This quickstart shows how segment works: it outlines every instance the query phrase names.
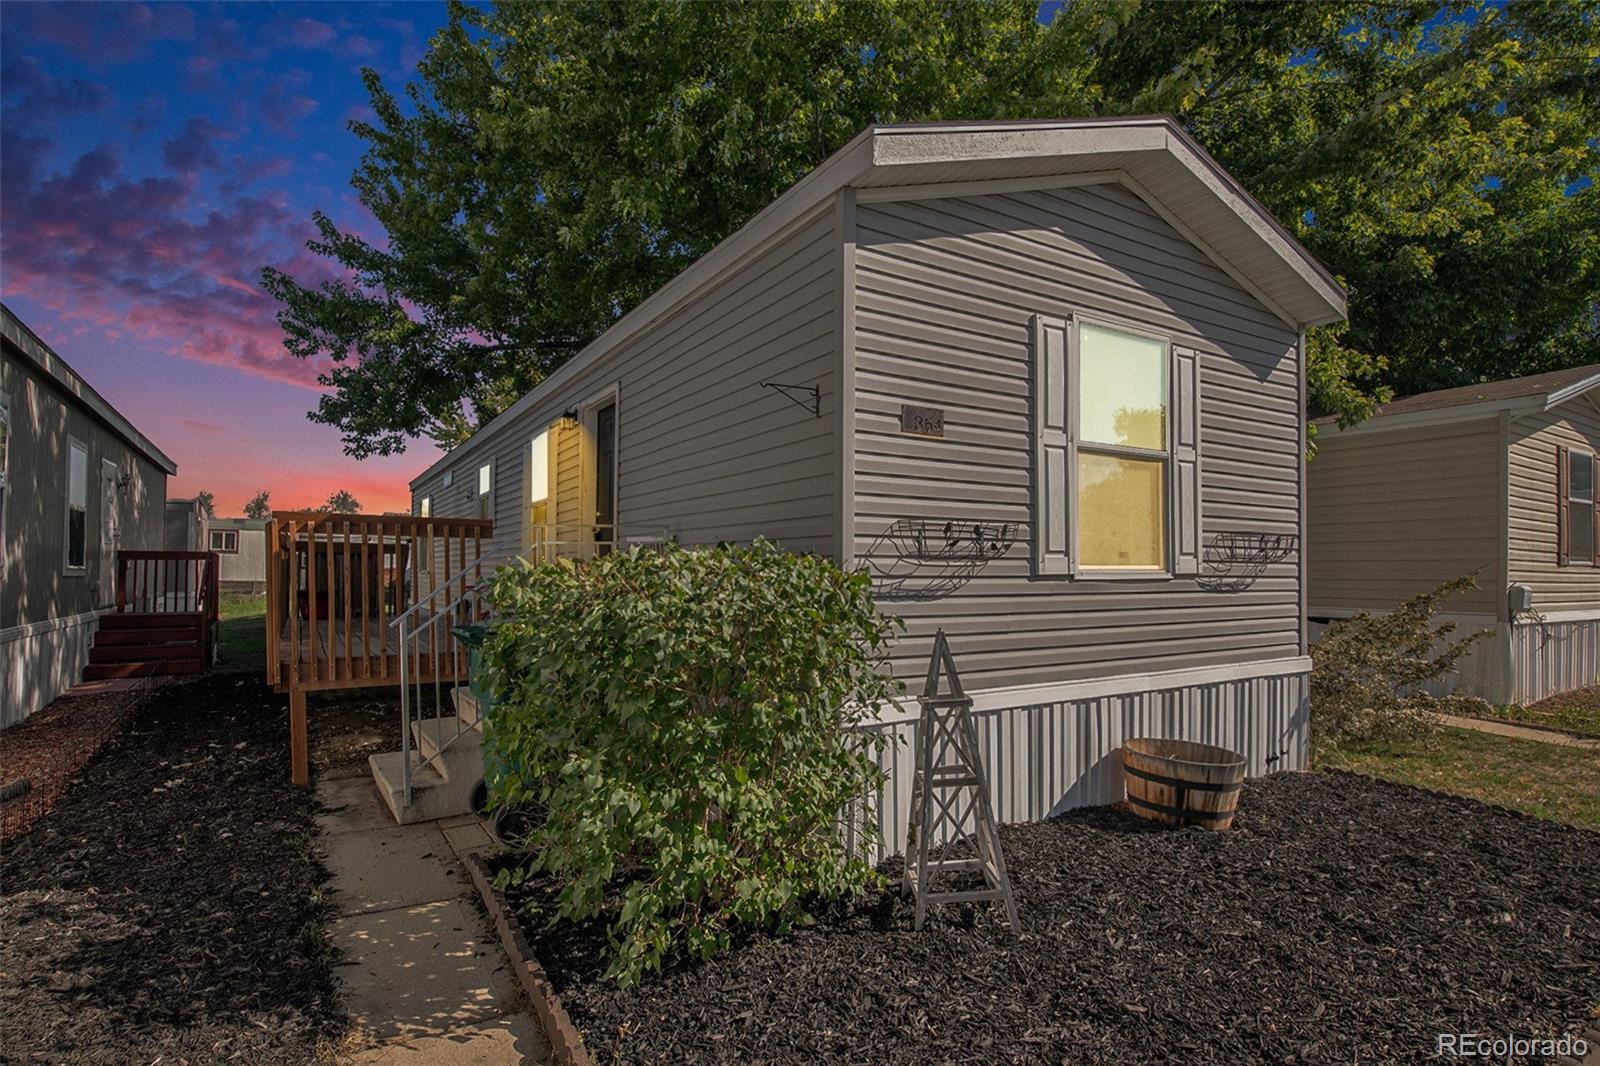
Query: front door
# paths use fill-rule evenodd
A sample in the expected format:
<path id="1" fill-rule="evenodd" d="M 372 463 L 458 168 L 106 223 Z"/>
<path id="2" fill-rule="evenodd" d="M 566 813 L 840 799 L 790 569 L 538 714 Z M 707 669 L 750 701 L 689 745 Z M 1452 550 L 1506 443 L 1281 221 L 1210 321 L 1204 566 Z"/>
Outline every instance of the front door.
<path id="1" fill-rule="evenodd" d="M 119 470 L 116 464 L 103 460 L 100 484 L 100 537 L 99 594 L 100 606 L 109 606 L 115 603 L 117 554 L 120 542 L 119 492 L 118 488 Z"/>
<path id="2" fill-rule="evenodd" d="M 615 525 L 616 519 L 616 442 L 617 431 L 615 403 L 608 403 L 596 411 L 596 464 L 594 512 L 596 516 L 595 542 L 597 554 L 607 554 L 617 542 Z"/>

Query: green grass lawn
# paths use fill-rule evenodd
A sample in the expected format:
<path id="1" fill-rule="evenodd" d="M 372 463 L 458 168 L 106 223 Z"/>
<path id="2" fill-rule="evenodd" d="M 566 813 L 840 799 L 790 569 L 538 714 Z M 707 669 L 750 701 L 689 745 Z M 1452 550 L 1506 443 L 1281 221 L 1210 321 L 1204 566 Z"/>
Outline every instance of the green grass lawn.
<path id="1" fill-rule="evenodd" d="M 1562 693 L 1530 705 L 1497 706 L 1489 708 L 1486 715 L 1524 724 L 1556 728 L 1588 737 L 1600 738 L 1600 685 Z"/>
<path id="2" fill-rule="evenodd" d="M 1400 783 L 1463 795 L 1537 816 L 1600 830 L 1600 751 L 1507 738 L 1470 730 L 1447 728 L 1427 738 L 1373 743 L 1324 756 L 1323 766 L 1345 769 Z"/>
<path id="3" fill-rule="evenodd" d="M 225 672 L 255 672 L 265 670 L 265 596 L 222 596 L 219 605 L 219 658 L 216 669 Z"/>

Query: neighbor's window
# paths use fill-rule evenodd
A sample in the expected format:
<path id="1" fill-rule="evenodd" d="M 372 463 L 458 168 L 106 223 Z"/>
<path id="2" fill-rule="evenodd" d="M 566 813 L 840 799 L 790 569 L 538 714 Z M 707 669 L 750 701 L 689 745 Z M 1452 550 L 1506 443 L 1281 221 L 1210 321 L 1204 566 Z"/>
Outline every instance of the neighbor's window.
<path id="1" fill-rule="evenodd" d="M 426 496 L 421 498 L 419 506 L 419 516 L 426 518 L 431 517 L 431 497 Z"/>
<path id="2" fill-rule="evenodd" d="M 1596 557 L 1595 544 L 1596 509 L 1595 504 L 1595 455 L 1574 450 L 1568 452 L 1567 500 L 1565 509 L 1567 558 L 1570 563 L 1592 564 Z"/>
<path id="3" fill-rule="evenodd" d="M 483 464 L 478 471 L 478 518 L 483 519 L 491 518 L 492 504 L 492 464 Z"/>
<path id="4" fill-rule="evenodd" d="M 211 530 L 209 536 L 210 550 L 219 553 L 237 553 L 239 549 L 238 534 L 237 530 Z"/>
<path id="5" fill-rule="evenodd" d="M 87 523 L 86 519 L 88 468 L 89 453 L 85 445 L 75 440 L 69 440 L 69 450 L 67 476 L 67 488 L 65 564 L 68 570 L 84 570 L 86 563 L 86 545 Z"/>
<path id="6" fill-rule="evenodd" d="M 1079 331 L 1077 494 L 1079 567 L 1095 569 L 1163 569 L 1166 565 L 1169 351 L 1164 342 L 1085 323 Z"/>
<path id="7" fill-rule="evenodd" d="M 3 570 L 5 535 L 5 504 L 7 492 L 8 450 L 10 425 L 8 400 L 5 395 L 0 394 L 0 570 Z"/>

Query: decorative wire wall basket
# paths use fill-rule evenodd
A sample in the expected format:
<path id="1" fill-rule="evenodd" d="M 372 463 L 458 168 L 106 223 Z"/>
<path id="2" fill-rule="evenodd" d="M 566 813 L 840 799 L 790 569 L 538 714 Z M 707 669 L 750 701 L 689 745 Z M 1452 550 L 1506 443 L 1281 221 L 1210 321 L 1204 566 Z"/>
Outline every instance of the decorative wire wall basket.
<path id="1" fill-rule="evenodd" d="M 1200 585 L 1212 591 L 1240 591 L 1251 586 L 1265 571 L 1268 566 L 1282 561 L 1296 552 L 1299 544 L 1299 534 L 1256 532 L 1221 532 L 1214 535 L 1206 545 L 1203 554 L 1206 573 L 1200 578 Z"/>
<path id="2" fill-rule="evenodd" d="M 898 519 L 893 522 L 879 540 L 899 558 L 921 562 L 980 563 L 1004 556 L 1011 548 L 1017 537 L 1016 523 L 961 520 L 929 519 Z"/>

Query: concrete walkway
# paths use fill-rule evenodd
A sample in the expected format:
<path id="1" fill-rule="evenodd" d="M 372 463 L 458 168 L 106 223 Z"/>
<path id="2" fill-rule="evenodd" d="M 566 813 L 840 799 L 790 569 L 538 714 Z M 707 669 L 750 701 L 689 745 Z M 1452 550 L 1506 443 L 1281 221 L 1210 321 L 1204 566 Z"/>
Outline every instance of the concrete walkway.
<path id="1" fill-rule="evenodd" d="M 1567 747 L 1574 747 L 1600 751 L 1600 740 L 1575 736 L 1556 730 L 1545 729 L 1486 719 L 1448 715 L 1441 715 L 1444 725 L 1497 735 Z"/>
<path id="2" fill-rule="evenodd" d="M 344 1000 L 358 1034 L 357 1047 L 344 1061 L 356 1066 L 497 1066 L 550 1061 L 541 1032 L 527 1010 L 496 937 L 475 903 L 473 886 L 460 865 L 460 856 L 489 846 L 491 839 L 479 818 L 466 816 L 407 826 L 395 825 L 368 773 L 319 780 L 316 792 L 326 810 L 319 818 L 319 851 L 333 876 L 334 899 L 340 915 L 329 932 L 344 958 L 339 970 Z"/>

